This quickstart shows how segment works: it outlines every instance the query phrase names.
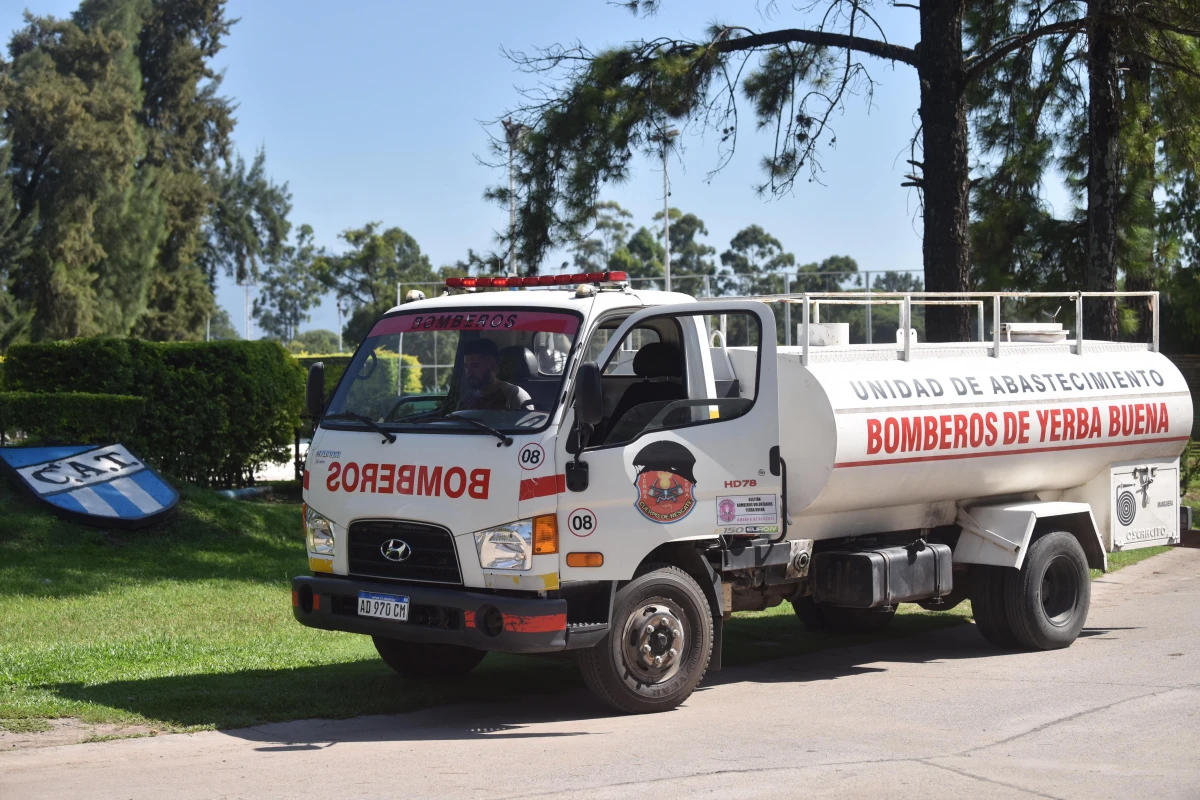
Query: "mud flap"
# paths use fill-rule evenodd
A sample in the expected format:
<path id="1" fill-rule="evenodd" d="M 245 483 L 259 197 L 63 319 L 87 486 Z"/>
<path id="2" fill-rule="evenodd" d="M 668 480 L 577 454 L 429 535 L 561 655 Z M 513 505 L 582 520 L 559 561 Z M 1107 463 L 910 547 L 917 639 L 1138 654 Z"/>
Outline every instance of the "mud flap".
<path id="1" fill-rule="evenodd" d="M 722 602 L 722 579 L 705 558 L 699 558 L 706 568 L 710 581 L 700 583 L 710 604 L 713 621 L 713 634 L 712 651 L 709 663 L 709 670 L 718 671 L 722 670 L 722 653 L 724 616 Z"/>

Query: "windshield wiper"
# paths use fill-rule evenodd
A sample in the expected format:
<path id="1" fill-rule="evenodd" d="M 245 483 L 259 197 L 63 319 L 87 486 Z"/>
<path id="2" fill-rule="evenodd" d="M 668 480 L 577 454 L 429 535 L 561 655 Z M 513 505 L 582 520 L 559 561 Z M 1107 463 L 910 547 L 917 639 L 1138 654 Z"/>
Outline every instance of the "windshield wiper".
<path id="1" fill-rule="evenodd" d="M 500 431 L 476 419 L 470 417 L 458 416 L 461 412 L 457 411 L 442 415 L 438 410 L 404 417 L 394 422 L 399 423 L 404 423 L 408 424 L 430 422 L 435 422 L 452 420 L 466 422 L 496 437 L 500 443 L 496 447 L 513 445 L 513 439 Z"/>
<path id="2" fill-rule="evenodd" d="M 322 420 L 329 420 L 348 419 L 360 422 L 384 437 L 384 443 L 394 443 L 397 437 L 374 421 L 362 415 L 352 412 L 343 412 L 337 414 L 325 415 Z"/>
<path id="3" fill-rule="evenodd" d="M 458 416 L 461 412 L 456 411 L 445 415 L 440 419 L 451 419 L 464 421 L 498 438 L 500 442 L 497 446 L 511 446 L 513 443 L 513 439 L 505 434 L 475 418 Z"/>
<path id="4" fill-rule="evenodd" d="M 496 446 L 512 446 L 513 439 L 500 431 L 475 418 L 460 416 L 460 410 L 444 414 L 437 410 L 402 417 L 402 418 L 392 421 L 397 424 L 410 424 L 445 421 L 449 420 L 464 421 L 496 437 L 501 442 Z"/>

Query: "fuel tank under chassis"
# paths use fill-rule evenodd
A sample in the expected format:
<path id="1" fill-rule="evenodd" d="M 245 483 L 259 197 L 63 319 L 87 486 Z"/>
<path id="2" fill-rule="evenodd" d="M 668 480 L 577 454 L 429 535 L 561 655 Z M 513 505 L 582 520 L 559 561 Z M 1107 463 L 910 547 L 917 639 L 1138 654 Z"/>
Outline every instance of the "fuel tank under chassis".
<path id="1" fill-rule="evenodd" d="M 956 502 L 990 497 L 1039 495 L 1052 500 L 1055 491 L 1082 486 L 1114 463 L 1176 458 L 1182 451 L 1192 428 L 1192 400 L 1180 370 L 1159 353 L 1095 341 L 1082 356 L 1041 345 L 1013 346 L 1000 358 L 969 354 L 916 358 L 910 361 L 814 360 L 805 368 L 798 350 L 780 352 L 779 387 L 782 408 L 796 410 L 780 419 L 781 452 L 788 465 L 788 504 L 793 521 L 792 536 L 814 538 L 950 524 L 954 519 Z"/>

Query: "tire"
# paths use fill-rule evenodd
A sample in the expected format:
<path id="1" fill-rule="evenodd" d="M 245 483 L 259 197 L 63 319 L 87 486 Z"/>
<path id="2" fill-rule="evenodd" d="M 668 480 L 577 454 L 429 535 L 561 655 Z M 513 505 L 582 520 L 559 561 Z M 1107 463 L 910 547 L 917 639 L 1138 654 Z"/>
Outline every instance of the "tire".
<path id="1" fill-rule="evenodd" d="M 708 666 L 711 654 L 714 625 L 710 605 L 701 588 L 692 577 L 678 568 L 657 564 L 617 591 L 609 634 L 593 647 L 578 652 L 577 659 L 585 683 L 605 703 L 622 712 L 639 714 L 667 711 L 684 702 L 700 682 Z M 658 666 L 653 663 L 654 658 L 664 659 Z M 652 648 L 647 654 L 642 648 L 647 646 Z M 682 648 L 675 647 L 681 638 Z"/>
<path id="2" fill-rule="evenodd" d="M 988 642 L 1003 650 L 1011 650 L 1017 648 L 1019 644 L 1008 618 L 1004 595 L 1005 583 L 1009 573 L 1016 577 L 1017 571 L 1012 569 L 989 565 L 973 565 L 971 571 L 971 587 L 970 596 L 975 623 L 978 631 Z"/>
<path id="3" fill-rule="evenodd" d="M 831 606 L 815 603 L 811 595 L 792 601 L 794 611 L 806 629 L 812 632 L 847 634 L 859 634 L 876 632 L 885 628 L 892 620 L 895 614 L 895 608 L 882 609 L 857 609 Z"/>
<path id="4" fill-rule="evenodd" d="M 826 633 L 833 632 L 832 626 L 824 612 L 826 607 L 816 603 L 811 594 L 792 601 L 793 608 L 797 617 L 808 631 L 816 633 Z"/>
<path id="5" fill-rule="evenodd" d="M 1020 571 L 1007 576 L 1004 588 L 1005 606 L 1014 636 L 1019 644 L 1034 651 L 1064 648 L 1073 643 L 1085 623 L 1090 605 L 1090 574 L 1085 553 L 1077 539 L 1070 533 L 1060 531 L 1047 534 L 1037 540 L 1030 546 Z"/>
<path id="6" fill-rule="evenodd" d="M 395 671 L 405 677 L 419 679 L 444 678 L 461 678 L 471 672 L 486 657 L 486 651 L 455 645 L 404 641 L 379 637 L 372 637 L 376 650 L 384 662 Z"/>

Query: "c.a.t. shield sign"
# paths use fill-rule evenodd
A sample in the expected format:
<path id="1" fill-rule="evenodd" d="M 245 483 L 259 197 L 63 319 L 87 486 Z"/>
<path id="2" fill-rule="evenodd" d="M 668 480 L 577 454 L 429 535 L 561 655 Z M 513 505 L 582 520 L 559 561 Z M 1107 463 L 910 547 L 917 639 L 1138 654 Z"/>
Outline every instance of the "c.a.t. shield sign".
<path id="1" fill-rule="evenodd" d="M 48 447 L 16 447 L 0 448 L 0 461 L 11 478 L 61 516 L 103 527 L 137 527 L 155 522 L 170 513 L 178 503 L 178 492 L 121 444 L 102 447 L 84 445 Z"/>

